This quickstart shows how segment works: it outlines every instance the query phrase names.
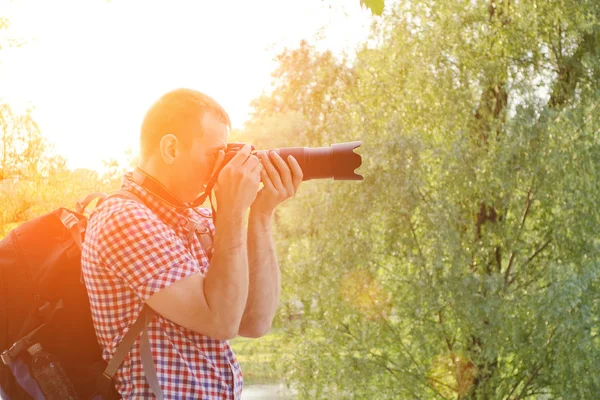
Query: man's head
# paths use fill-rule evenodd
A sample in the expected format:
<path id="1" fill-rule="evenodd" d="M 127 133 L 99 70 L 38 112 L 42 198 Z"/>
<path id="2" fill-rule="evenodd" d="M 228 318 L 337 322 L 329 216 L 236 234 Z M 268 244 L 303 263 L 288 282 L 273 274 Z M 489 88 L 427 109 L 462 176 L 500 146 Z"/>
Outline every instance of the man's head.
<path id="1" fill-rule="evenodd" d="M 225 149 L 230 128 L 230 119 L 224 109 L 212 98 L 200 92 L 188 89 L 177 89 L 165 94 L 152 105 L 143 120 L 140 139 L 140 167 L 157 179 L 179 199 L 184 202 L 191 202 L 199 196 L 209 179 L 220 151 Z"/>

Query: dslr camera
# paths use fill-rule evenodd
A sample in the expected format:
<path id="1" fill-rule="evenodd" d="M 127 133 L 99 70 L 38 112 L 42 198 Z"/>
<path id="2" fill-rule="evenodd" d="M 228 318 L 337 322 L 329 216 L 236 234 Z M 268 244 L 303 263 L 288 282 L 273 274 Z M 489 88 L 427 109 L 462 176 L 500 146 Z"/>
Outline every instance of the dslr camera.
<path id="1" fill-rule="evenodd" d="M 325 147 L 312 148 L 306 147 L 291 147 L 274 149 L 285 161 L 290 154 L 296 159 L 303 172 L 303 181 L 314 179 L 325 179 L 332 178 L 335 180 L 363 180 L 363 177 L 354 172 L 362 163 L 362 159 L 360 155 L 352 151 L 361 145 L 361 141 L 341 143 Z M 221 166 L 221 168 L 225 165 L 232 159 L 234 155 L 244 147 L 245 143 L 236 142 L 228 144 L 225 153 L 224 161 Z M 266 153 L 271 150 L 256 150 L 252 144 L 252 154 Z"/>

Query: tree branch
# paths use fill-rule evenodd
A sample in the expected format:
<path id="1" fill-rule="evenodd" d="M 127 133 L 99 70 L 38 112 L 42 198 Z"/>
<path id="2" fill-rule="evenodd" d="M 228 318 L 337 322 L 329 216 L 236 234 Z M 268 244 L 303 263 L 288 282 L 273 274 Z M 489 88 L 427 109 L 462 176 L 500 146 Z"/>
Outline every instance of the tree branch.
<path id="1" fill-rule="evenodd" d="M 551 243 L 552 239 L 549 239 L 531 255 L 523 265 L 523 267 L 525 267 L 536 257 Z"/>
<path id="2" fill-rule="evenodd" d="M 533 373 L 532 373 L 530 377 L 525 384 L 519 395 L 514 400 L 518 400 L 522 399 L 525 392 L 527 388 L 532 382 L 538 374 L 542 366 L 541 362 L 535 369 Z"/>
<path id="3" fill-rule="evenodd" d="M 535 180 L 536 179 L 532 178 L 527 194 L 526 199 L 526 203 L 525 208 L 522 214 L 520 223 L 515 241 L 515 245 L 519 241 L 532 205 L 533 196 L 533 192 L 532 192 Z M 512 250 L 510 258 L 504 275 L 504 290 L 506 290 L 511 283 L 510 276 L 511 271 L 514 261 L 516 257 L 516 251 Z"/>
<path id="4" fill-rule="evenodd" d="M 442 329 L 443 335 L 444 333 L 444 338 L 447 345 L 448 350 L 452 353 L 455 351 L 453 350 L 454 338 L 451 342 L 444 329 L 443 322 L 444 322 L 442 312 L 444 311 L 439 309 L 438 314 L 438 320 Z"/>
<path id="5" fill-rule="evenodd" d="M 528 264 L 536 258 L 547 246 L 551 243 L 552 239 L 548 239 L 542 246 L 535 250 L 535 251 L 527 260 L 522 266 L 521 269 L 525 268 Z M 508 285 L 512 284 L 516 278 L 516 274 L 508 283 Z"/>
<path id="6" fill-rule="evenodd" d="M 417 361 L 410 351 L 403 342 L 402 339 L 401 335 L 396 331 L 387 318 L 384 318 L 384 320 L 388 329 L 398 338 L 398 342 L 409 357 L 412 362 L 419 371 L 421 374 L 425 375 L 424 369 Z"/>
<path id="7" fill-rule="evenodd" d="M 427 272 L 426 268 L 426 263 L 425 258 L 421 249 L 414 225 L 411 218 L 407 215 L 405 215 L 405 217 L 410 227 L 413 239 L 418 251 L 420 260 L 421 260 L 421 265 L 426 274 L 431 279 L 431 275 Z"/>

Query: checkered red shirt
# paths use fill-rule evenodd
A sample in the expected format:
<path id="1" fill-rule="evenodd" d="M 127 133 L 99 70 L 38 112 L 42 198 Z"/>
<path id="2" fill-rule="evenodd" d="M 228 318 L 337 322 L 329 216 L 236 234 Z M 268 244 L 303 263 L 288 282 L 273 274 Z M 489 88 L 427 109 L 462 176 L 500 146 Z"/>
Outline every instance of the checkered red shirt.
<path id="1" fill-rule="evenodd" d="M 110 198 L 97 207 L 90 217 L 82 252 L 82 267 L 86 286 L 88 291 L 96 334 L 103 351 L 103 358 L 108 362 L 122 339 L 137 318 L 148 298 L 153 294 L 188 276 L 200 272 L 204 274 L 209 266 L 207 256 L 194 232 L 188 232 L 188 220 L 199 222 L 215 233 L 208 209 L 178 209 L 167 206 L 150 193 L 130 180 L 131 174 L 125 174 L 122 187 L 132 192 L 144 201 L 146 205 L 128 199 Z M 157 315 L 147 327 L 158 379 L 165 399 L 240 399 L 243 382 L 241 369 L 227 341 L 216 340 L 187 329 Z M 115 375 L 115 387 L 125 399 L 154 398 L 143 372 L 138 339 Z"/>

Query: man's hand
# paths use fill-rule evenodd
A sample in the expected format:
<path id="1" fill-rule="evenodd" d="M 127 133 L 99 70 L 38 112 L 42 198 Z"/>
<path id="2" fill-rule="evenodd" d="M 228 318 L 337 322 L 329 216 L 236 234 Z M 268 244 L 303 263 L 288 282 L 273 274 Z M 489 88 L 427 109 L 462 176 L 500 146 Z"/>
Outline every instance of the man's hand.
<path id="1" fill-rule="evenodd" d="M 263 168 L 258 158 L 251 154 L 251 149 L 249 145 L 245 145 L 223 168 L 219 174 L 215 188 L 216 199 L 220 209 L 226 210 L 230 214 L 244 211 L 252 204 L 256 197 L 260 182 L 261 177 L 260 172 Z"/>
<path id="2" fill-rule="evenodd" d="M 274 151 L 269 151 L 268 156 L 266 152 L 258 153 L 263 167 L 261 171 L 261 180 L 263 185 L 251 207 L 252 211 L 263 215 L 270 216 L 278 205 L 287 199 L 294 196 L 298 189 L 302 181 L 303 175 L 302 171 L 298 163 L 293 156 L 287 156 L 288 164 Z"/>

